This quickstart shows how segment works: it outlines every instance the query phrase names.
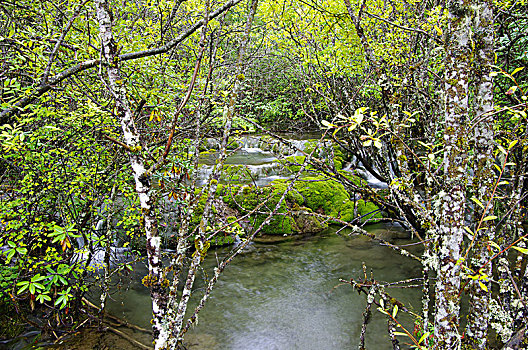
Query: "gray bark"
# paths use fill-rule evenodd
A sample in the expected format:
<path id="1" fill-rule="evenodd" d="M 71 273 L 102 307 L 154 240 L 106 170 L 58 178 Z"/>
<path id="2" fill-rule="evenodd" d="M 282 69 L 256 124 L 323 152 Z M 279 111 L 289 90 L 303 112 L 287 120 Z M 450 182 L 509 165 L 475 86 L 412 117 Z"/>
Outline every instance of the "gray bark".
<path id="1" fill-rule="evenodd" d="M 475 220 L 477 224 L 474 229 L 475 235 L 474 239 L 473 256 L 470 262 L 470 268 L 477 274 L 491 276 L 492 272 L 491 254 L 488 248 L 487 241 L 494 239 L 494 232 L 490 221 L 481 221 L 484 217 L 493 213 L 492 197 L 495 177 L 493 171 L 493 144 L 494 138 L 492 118 L 485 118 L 474 127 L 475 157 L 475 176 L 473 182 L 476 186 L 475 194 L 485 207 L 475 206 Z M 475 114 L 479 116 L 494 111 L 492 90 L 493 82 L 490 76 L 494 56 L 493 45 L 494 40 L 492 3 L 485 1 L 473 8 L 474 14 L 474 39 L 477 44 L 476 51 L 476 64 L 473 70 L 476 84 Z M 486 349 L 491 285 L 488 279 L 478 279 L 469 281 L 470 308 L 464 341 L 464 348 L 471 349 Z M 481 266 L 485 266 L 480 273 L 479 270 Z M 487 289 L 483 288 L 482 283 Z"/>
<path id="2" fill-rule="evenodd" d="M 146 281 L 150 288 L 153 312 L 153 331 L 155 339 L 164 331 L 162 323 L 166 308 L 166 294 L 162 288 L 161 253 L 161 239 L 158 233 L 158 227 L 154 199 L 151 193 L 151 176 L 147 171 L 140 155 L 141 149 L 140 137 L 135 125 L 131 108 L 126 93 L 125 85 L 120 70 L 117 44 L 114 40 L 112 30 L 112 15 L 107 0 L 95 0 L 95 6 L 100 34 L 103 59 L 107 65 L 108 87 L 115 100 L 117 115 L 121 125 L 124 140 L 129 149 L 128 157 L 134 177 L 136 192 L 139 198 L 143 216 L 143 220 L 146 237 L 149 276 Z"/>
<path id="3" fill-rule="evenodd" d="M 469 55 L 471 51 L 470 40 L 470 18 L 467 6 L 463 1 L 452 1 L 448 7 L 450 11 L 448 22 L 448 34 L 446 50 L 445 88 L 446 100 L 444 142 L 444 191 L 440 192 L 439 227 L 437 240 L 439 262 L 435 292 L 436 304 L 434 328 L 435 345 L 439 350 L 458 349 L 460 345 L 460 336 L 458 331 L 459 323 L 460 297 L 459 299 L 461 263 L 461 246 L 464 230 L 464 223 L 466 175 L 467 138 L 465 125 L 468 117 L 469 67 Z"/>

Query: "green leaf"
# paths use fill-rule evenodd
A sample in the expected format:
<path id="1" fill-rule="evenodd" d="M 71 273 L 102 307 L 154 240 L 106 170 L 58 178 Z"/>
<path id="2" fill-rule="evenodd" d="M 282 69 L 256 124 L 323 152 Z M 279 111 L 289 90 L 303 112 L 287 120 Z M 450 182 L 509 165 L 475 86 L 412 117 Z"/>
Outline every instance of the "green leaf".
<path id="1" fill-rule="evenodd" d="M 401 332 L 393 332 L 394 335 L 401 336 L 408 336 L 408 334 Z"/>
<path id="2" fill-rule="evenodd" d="M 8 250 L 7 257 L 7 262 L 10 262 L 13 257 L 14 256 L 16 252 L 15 249 L 10 249 L 12 250 Z"/>
<path id="3" fill-rule="evenodd" d="M 326 128 L 330 128 L 337 127 L 337 126 L 325 120 L 322 120 L 321 122 Z"/>
<path id="4" fill-rule="evenodd" d="M 507 153 L 507 152 L 501 145 L 497 145 L 497 146 L 502 153 L 506 155 Z"/>
<path id="5" fill-rule="evenodd" d="M 500 251 L 501 250 L 500 246 L 496 243 L 492 241 L 488 241 L 488 244 L 493 247 Z"/>
<path id="6" fill-rule="evenodd" d="M 524 69 L 524 67 L 519 67 L 515 69 L 511 74 L 512 76 L 516 74 L 518 72 Z"/>
<path id="7" fill-rule="evenodd" d="M 395 305 L 393 309 L 392 315 L 395 319 L 398 312 L 398 305 Z"/>
<path id="8" fill-rule="evenodd" d="M 487 287 L 484 283 L 479 280 L 479 285 L 484 291 L 488 292 L 488 288 Z"/>
<path id="9" fill-rule="evenodd" d="M 423 334 L 420 339 L 419 338 L 418 344 L 421 344 L 431 333 L 429 332 L 427 332 Z"/>
<path id="10" fill-rule="evenodd" d="M 528 254 L 528 249 L 519 247 L 517 246 L 512 246 L 512 248 L 522 253 L 523 254 Z"/>
<path id="11" fill-rule="evenodd" d="M 16 251 L 21 255 L 26 255 L 27 253 L 27 249 L 25 248 L 17 248 Z"/>
<path id="12" fill-rule="evenodd" d="M 31 282 L 36 282 L 44 280 L 47 277 L 43 276 L 40 276 L 42 275 L 38 274 L 36 275 L 31 278 Z"/>
<path id="13" fill-rule="evenodd" d="M 464 226 L 464 229 L 472 236 L 474 236 L 474 232 L 469 228 L 470 227 Z"/>
<path id="14" fill-rule="evenodd" d="M 17 292 L 17 294 L 20 294 L 26 290 L 29 286 L 30 285 L 28 281 L 25 281 L 17 283 L 17 286 L 22 286 Z"/>
<path id="15" fill-rule="evenodd" d="M 40 303 L 44 303 L 46 301 L 50 301 L 51 299 L 52 298 L 45 294 L 39 294 L 38 296 L 37 294 L 36 300 L 40 302 Z"/>
<path id="16" fill-rule="evenodd" d="M 471 200 L 481 207 L 483 209 L 485 209 L 484 206 L 480 200 L 475 197 L 471 197 Z"/>
<path id="17" fill-rule="evenodd" d="M 387 311 L 380 307 L 376 308 L 379 309 L 377 310 L 384 314 L 389 315 Z"/>
<path id="18" fill-rule="evenodd" d="M 42 284 L 38 283 L 33 283 L 34 286 L 38 289 L 45 289 L 45 288 Z"/>
<path id="19" fill-rule="evenodd" d="M 510 143 L 508 147 L 508 150 L 511 150 L 518 142 L 518 140 L 515 140 L 511 142 Z"/>

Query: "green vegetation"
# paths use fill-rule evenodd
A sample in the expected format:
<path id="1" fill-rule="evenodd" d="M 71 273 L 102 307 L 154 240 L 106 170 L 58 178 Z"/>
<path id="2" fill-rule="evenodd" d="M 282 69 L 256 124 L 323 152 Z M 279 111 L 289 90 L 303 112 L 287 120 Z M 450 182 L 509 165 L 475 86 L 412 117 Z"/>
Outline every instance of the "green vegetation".
<path id="1" fill-rule="evenodd" d="M 528 26 L 526 1 L 453 0 L 446 3 L 415 1 L 260 0 L 184 1 L 160 0 L 63 2 L 19 0 L 0 3 L 0 48 L 2 64 L 0 84 L 0 313 L 46 317 L 48 334 L 62 334 L 99 315 L 82 315 L 83 301 L 90 287 L 102 290 L 101 308 L 105 308 L 112 277 L 131 268 L 127 263 L 110 263 L 112 248 L 125 248 L 133 258 L 144 254 L 153 306 L 153 333 L 156 350 L 181 348 L 184 334 L 197 317 L 185 318 L 197 271 L 210 246 L 228 244 L 266 223 L 260 234 L 288 235 L 319 232 L 331 224 L 393 220 L 411 231 L 423 250 L 419 257 L 392 245 L 397 252 L 422 263 L 423 310 L 414 313 L 420 332 L 408 332 L 396 317 L 404 310 L 387 295 L 382 281 L 350 281 L 358 290 L 368 293 L 365 327 L 373 301 L 391 300 L 378 308 L 389 322 L 389 336 L 394 345 L 400 335 L 416 349 L 486 349 L 496 333 L 498 347 L 510 347 L 526 330 L 528 290 L 527 244 L 528 172 Z M 242 164 L 225 164 L 225 158 L 241 146 L 243 133 L 281 132 L 280 136 L 262 135 L 260 148 L 274 153 L 293 178 L 308 158 L 290 150 L 282 132 L 298 131 L 325 134 L 307 142 L 304 152 L 314 156 L 280 203 L 292 180 L 278 180 L 260 188 L 249 184 L 253 178 Z M 221 156 L 202 196 L 193 174 L 210 150 Z M 352 160 L 389 188 L 380 191 L 342 168 Z M 21 330 L 18 319 L 2 319 L 0 335 L 9 337 Z M 462 328 L 460 302 L 463 292 L 471 300 L 466 323 Z M 208 283 L 205 300 L 229 260 L 225 260 Z M 169 260 L 161 258 L 168 244 L 178 247 Z M 183 233 L 167 241 L 162 234 L 181 229 Z M 360 226 L 353 229 L 370 237 Z M 246 243 L 233 251 L 233 259 Z"/>

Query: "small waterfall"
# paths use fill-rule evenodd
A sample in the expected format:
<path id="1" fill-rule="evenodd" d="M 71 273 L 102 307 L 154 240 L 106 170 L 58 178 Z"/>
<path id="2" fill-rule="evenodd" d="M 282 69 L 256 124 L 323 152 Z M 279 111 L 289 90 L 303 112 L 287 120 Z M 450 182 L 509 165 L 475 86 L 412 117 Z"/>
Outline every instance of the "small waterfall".
<path id="1" fill-rule="evenodd" d="M 388 188 L 388 187 L 387 183 L 380 181 L 369 172 L 362 168 L 357 168 L 356 170 L 359 176 L 360 176 L 367 181 L 370 187 L 383 189 Z"/>

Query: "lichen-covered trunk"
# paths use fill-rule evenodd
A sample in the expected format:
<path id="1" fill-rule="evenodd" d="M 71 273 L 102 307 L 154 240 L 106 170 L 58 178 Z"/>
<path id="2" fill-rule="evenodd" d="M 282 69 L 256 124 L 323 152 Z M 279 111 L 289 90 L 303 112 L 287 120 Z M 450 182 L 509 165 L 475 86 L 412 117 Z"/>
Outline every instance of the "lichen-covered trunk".
<path id="1" fill-rule="evenodd" d="M 435 292 L 435 309 L 434 336 L 436 348 L 444 350 L 453 349 L 458 349 L 460 345 L 459 324 L 459 298 L 461 265 L 459 261 L 461 257 L 461 244 L 463 239 L 465 202 L 467 142 L 466 125 L 468 114 L 468 101 L 469 81 L 468 76 L 470 56 L 470 17 L 467 5 L 461 1 L 452 1 L 449 7 L 450 11 L 446 43 L 445 94 L 444 167 L 444 188 L 440 195 L 440 202 L 437 244 L 439 262 Z"/>
<path id="2" fill-rule="evenodd" d="M 470 267 L 478 277 L 469 281 L 469 294 L 470 306 L 463 347 L 467 349 L 486 349 L 491 287 L 489 279 L 485 276 L 491 276 L 492 272 L 491 254 L 488 248 L 487 241 L 494 239 L 494 231 L 490 221 L 483 221 L 483 217 L 493 213 L 493 205 L 492 201 L 494 180 L 493 163 L 493 143 L 494 139 L 493 124 L 493 118 L 489 114 L 494 111 L 493 98 L 493 81 L 490 75 L 494 57 L 493 44 L 494 40 L 492 3 L 485 1 L 474 7 L 473 38 L 476 44 L 475 51 L 476 56 L 473 71 L 473 79 L 475 83 L 475 105 L 474 112 L 480 122 L 474 126 L 475 174 L 473 181 L 475 188 L 474 194 L 485 207 L 475 206 L 474 219 L 476 223 L 473 227 L 474 236 L 474 245 L 471 252 L 472 257 L 469 263 Z M 481 266 L 486 266 L 480 271 Z"/>
<path id="3" fill-rule="evenodd" d="M 148 267 L 149 271 L 148 280 L 151 293 L 153 313 L 153 326 L 154 340 L 164 331 L 161 323 L 166 307 L 166 294 L 161 286 L 161 261 L 160 238 L 158 234 L 158 224 L 155 212 L 153 197 L 150 192 L 151 188 L 151 177 L 148 173 L 141 156 L 141 147 L 140 138 L 134 122 L 133 115 L 127 96 L 123 77 L 120 71 L 120 63 L 117 44 L 114 40 L 112 30 L 112 14 L 107 0 L 95 0 L 95 8 L 99 27 L 102 51 L 106 65 L 108 82 L 108 87 L 115 100 L 116 110 L 122 129 L 124 142 L 128 147 L 128 155 L 135 182 L 135 189 L 140 201 L 146 238 L 146 245 L 148 257 Z"/>

